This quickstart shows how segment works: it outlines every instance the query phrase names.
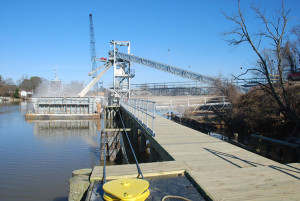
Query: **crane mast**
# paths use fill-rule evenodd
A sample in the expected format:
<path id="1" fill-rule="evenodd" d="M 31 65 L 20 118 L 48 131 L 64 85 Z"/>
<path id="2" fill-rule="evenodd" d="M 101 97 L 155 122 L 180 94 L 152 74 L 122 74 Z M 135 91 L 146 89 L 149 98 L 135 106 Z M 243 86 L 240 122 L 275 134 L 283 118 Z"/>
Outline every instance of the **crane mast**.
<path id="1" fill-rule="evenodd" d="M 113 47 L 112 56 L 109 56 L 109 62 L 113 63 L 114 68 L 113 87 L 113 91 L 115 98 L 130 98 L 130 79 L 134 77 L 135 76 L 133 68 L 132 70 L 130 61 L 117 59 L 116 55 L 118 51 L 118 48 L 121 48 L 122 46 L 127 47 L 127 54 L 131 55 L 130 54 L 130 41 L 115 41 L 113 40 L 109 42 Z"/>
<path id="2" fill-rule="evenodd" d="M 97 67 L 96 57 L 95 44 L 95 39 L 93 23 L 92 14 L 89 14 L 89 18 L 90 32 L 90 49 L 91 59 L 92 71 L 94 71 L 93 76 L 92 74 L 92 78 L 98 77 L 97 76 L 97 72 L 95 71 Z M 98 88 L 98 84 L 97 82 L 94 86 L 94 90 L 97 94 Z"/>

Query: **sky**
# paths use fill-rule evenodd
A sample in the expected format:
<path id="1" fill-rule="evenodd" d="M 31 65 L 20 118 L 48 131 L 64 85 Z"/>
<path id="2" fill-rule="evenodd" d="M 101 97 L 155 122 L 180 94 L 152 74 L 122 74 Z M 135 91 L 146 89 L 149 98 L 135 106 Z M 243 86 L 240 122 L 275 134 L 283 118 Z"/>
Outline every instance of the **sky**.
<path id="1" fill-rule="evenodd" d="M 97 0 L 0 0 L 0 74 L 5 78 L 12 78 L 15 82 L 22 77 L 38 76 L 49 80 L 54 79 L 54 70 L 57 69 L 58 77 L 65 83 L 76 81 L 88 83 L 92 79 L 87 75 L 91 69 L 90 52 L 89 14 L 93 14 L 97 57 L 108 57 L 108 51 L 112 49 L 108 43 L 112 40 L 121 41 L 126 40 L 131 42 L 131 53 L 135 55 L 175 66 L 205 75 L 217 77 L 220 75 L 228 77 L 232 74 L 237 75 L 241 73 L 241 68 L 249 67 L 257 59 L 250 47 L 246 44 L 234 47 L 227 44 L 222 33 L 230 31 L 234 27 L 222 14 L 220 9 L 230 16 L 238 11 L 236 0 L 115 0 L 108 1 Z M 182 78 L 141 65 L 134 64 L 136 76 L 132 79 L 132 83 L 177 82 L 190 80 Z M 256 30 L 261 28 L 261 23 L 257 21 L 249 9 L 252 4 L 265 8 L 267 17 L 271 17 L 270 13 L 281 7 L 281 0 L 242 0 L 242 7 L 245 12 L 245 18 L 250 30 Z M 285 0 L 285 9 L 291 9 L 289 24 L 287 30 L 300 23 L 300 0 Z M 113 82 L 113 72 L 111 68 L 103 77 L 104 86 Z"/>

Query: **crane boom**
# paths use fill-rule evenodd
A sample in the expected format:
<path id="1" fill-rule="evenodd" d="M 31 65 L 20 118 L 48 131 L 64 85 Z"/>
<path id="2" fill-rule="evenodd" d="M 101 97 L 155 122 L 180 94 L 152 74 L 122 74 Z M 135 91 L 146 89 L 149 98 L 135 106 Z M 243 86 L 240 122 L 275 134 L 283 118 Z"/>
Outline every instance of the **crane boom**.
<path id="1" fill-rule="evenodd" d="M 93 75 L 94 73 L 104 67 L 105 67 L 106 64 L 105 64 L 101 66 L 96 69 L 91 71 L 91 72 L 88 73 L 89 76 Z"/>
<path id="2" fill-rule="evenodd" d="M 112 63 L 111 62 L 108 62 L 102 66 L 106 66 L 105 67 L 101 73 L 90 82 L 78 95 L 80 97 L 84 97 L 89 90 L 97 83 L 104 74 L 112 65 Z"/>

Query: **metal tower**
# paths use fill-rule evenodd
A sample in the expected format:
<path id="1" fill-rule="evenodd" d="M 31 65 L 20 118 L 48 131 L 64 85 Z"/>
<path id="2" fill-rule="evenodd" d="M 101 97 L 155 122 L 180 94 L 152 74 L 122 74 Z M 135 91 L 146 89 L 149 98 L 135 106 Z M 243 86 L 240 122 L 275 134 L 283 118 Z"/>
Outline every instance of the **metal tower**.
<path id="1" fill-rule="evenodd" d="M 96 58 L 95 43 L 94 29 L 93 24 L 92 14 L 89 14 L 90 30 L 90 49 L 91 59 L 92 71 L 96 70 L 97 66 Z M 97 94 L 98 88 L 98 81 L 94 86 L 94 90 Z M 95 71 L 92 76 L 94 79 L 97 75 L 97 72 Z"/>
<path id="2" fill-rule="evenodd" d="M 114 73 L 114 77 L 113 87 L 115 94 L 115 95 L 120 96 L 116 98 L 130 98 L 130 78 L 134 78 L 134 71 L 135 70 L 131 69 L 131 65 L 130 61 L 127 60 L 117 59 L 116 54 L 117 56 L 118 51 L 118 47 L 123 46 L 127 46 L 127 54 L 130 55 L 130 42 L 128 41 L 115 41 L 113 40 L 110 42 L 112 46 L 113 44 L 113 55 L 110 56 L 109 60 L 113 59 Z"/>

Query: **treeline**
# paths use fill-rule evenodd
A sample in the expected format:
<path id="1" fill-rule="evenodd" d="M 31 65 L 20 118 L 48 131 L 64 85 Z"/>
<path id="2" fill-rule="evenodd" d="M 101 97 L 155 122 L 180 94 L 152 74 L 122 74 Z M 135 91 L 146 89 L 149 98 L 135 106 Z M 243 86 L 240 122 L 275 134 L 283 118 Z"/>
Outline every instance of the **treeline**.
<path id="1" fill-rule="evenodd" d="M 9 97 L 19 98 L 19 92 L 25 90 L 23 91 L 31 92 L 35 92 L 41 82 L 42 82 L 43 78 L 37 76 L 33 76 L 29 78 L 28 78 L 25 76 L 24 76 L 19 80 L 18 80 L 16 84 L 11 78 L 7 78 L 5 79 L 1 74 L 0 77 L 0 96 Z"/>
<path id="2" fill-rule="evenodd" d="M 224 128 L 229 138 L 233 137 L 234 133 L 238 133 L 238 141 L 243 144 L 247 144 L 251 134 L 259 134 L 268 137 L 277 139 L 296 143 L 300 137 L 299 126 L 280 108 L 275 99 L 271 94 L 267 93 L 259 86 L 252 88 L 247 94 L 242 94 L 237 91 L 234 86 L 227 86 L 222 89 L 227 96 L 231 106 L 227 108 L 217 108 L 212 110 L 216 116 L 210 119 L 205 119 L 209 122 L 223 122 Z M 294 114 L 300 117 L 300 83 L 286 83 L 287 98 L 290 103 L 290 108 Z M 276 90 L 280 90 L 276 88 Z"/>

